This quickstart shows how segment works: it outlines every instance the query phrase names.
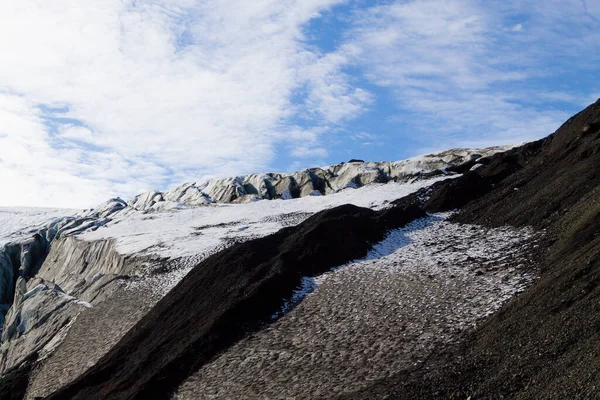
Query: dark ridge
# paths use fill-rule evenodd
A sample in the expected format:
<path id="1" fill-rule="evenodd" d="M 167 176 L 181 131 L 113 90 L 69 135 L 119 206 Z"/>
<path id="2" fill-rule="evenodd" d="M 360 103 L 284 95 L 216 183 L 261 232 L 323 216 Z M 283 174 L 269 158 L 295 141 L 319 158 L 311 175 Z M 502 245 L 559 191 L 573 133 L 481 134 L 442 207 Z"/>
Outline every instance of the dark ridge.
<path id="1" fill-rule="evenodd" d="M 181 382 L 211 358 L 249 333 L 264 326 L 298 287 L 302 277 L 322 273 L 336 266 L 366 255 L 372 244 L 381 240 L 388 230 L 400 227 L 427 214 L 417 206 L 398 206 L 379 212 L 350 205 L 345 205 L 318 213 L 297 226 L 285 228 L 270 236 L 239 244 L 210 257 L 195 268 L 137 324 L 108 354 L 76 381 L 48 398 L 53 399 L 135 399 L 168 398 Z"/>
<path id="2" fill-rule="evenodd" d="M 437 182 L 405 197 L 395 200 L 391 204 L 404 206 L 416 205 L 429 212 L 441 212 L 459 209 L 490 192 L 505 179 L 525 167 L 531 157 L 539 153 L 543 144 L 542 139 L 502 153 L 498 153 L 492 156 L 476 160 L 482 167 L 472 171 L 466 167 L 455 169 L 456 171 L 467 170 L 460 177 Z M 466 162 L 467 167 L 476 161 Z"/>
<path id="3" fill-rule="evenodd" d="M 441 211 L 447 211 L 460 208 L 491 191 L 502 181 L 516 172 L 524 168 L 530 156 L 539 153 L 543 141 L 536 141 L 516 149 L 512 149 L 503 153 L 499 153 L 480 161 L 485 166 L 473 171 L 468 171 L 461 177 L 447 183 L 443 182 L 431 194 L 424 207 L 428 211 L 434 212 Z"/>
<path id="4" fill-rule="evenodd" d="M 482 197 L 471 199 L 453 219 L 459 222 L 499 226 L 503 225 L 530 226 L 547 231 L 547 239 L 533 257 L 542 269 L 540 280 L 484 323 L 457 348 L 441 350 L 418 370 L 408 371 L 386 380 L 376 382 L 365 390 L 343 398 L 438 399 L 600 399 L 600 125 L 600 100 L 570 119 L 553 134 L 541 141 L 526 145 L 490 159 L 490 164 L 475 171 L 482 178 L 493 176 L 504 177 Z M 458 181 L 474 179 L 466 176 L 430 195 L 443 207 L 454 200 L 446 197 L 456 196 L 451 186 L 471 185 Z"/>
<path id="5" fill-rule="evenodd" d="M 469 171 L 477 164 L 481 164 L 486 160 L 479 155 L 475 155 L 471 159 L 461 164 L 457 165 L 451 165 L 445 169 L 446 172 L 450 172 L 459 174 L 463 174 Z"/>
<path id="6" fill-rule="evenodd" d="M 527 166 L 509 179 L 488 196 L 464 209 L 456 220 L 468 222 L 483 223 L 494 226 L 509 224 L 520 226 L 531 225 L 541 228 L 548 228 L 565 222 L 564 213 L 578 203 L 590 201 L 586 197 L 600 184 L 600 175 L 598 170 L 600 149 L 600 132 L 583 133 L 583 127 L 596 120 L 600 114 L 600 102 L 596 102 L 583 111 L 571 118 L 554 133 L 542 141 L 539 153 L 529 154 L 523 150 L 519 156 Z M 495 212 L 490 212 L 491 207 Z"/>
<path id="7" fill-rule="evenodd" d="M 28 385 L 29 379 L 33 365 L 33 361 L 22 364 L 17 368 L 12 369 L 4 374 L 2 376 L 0 380 L 0 399 L 5 400 L 20 400 L 24 398 Z"/>

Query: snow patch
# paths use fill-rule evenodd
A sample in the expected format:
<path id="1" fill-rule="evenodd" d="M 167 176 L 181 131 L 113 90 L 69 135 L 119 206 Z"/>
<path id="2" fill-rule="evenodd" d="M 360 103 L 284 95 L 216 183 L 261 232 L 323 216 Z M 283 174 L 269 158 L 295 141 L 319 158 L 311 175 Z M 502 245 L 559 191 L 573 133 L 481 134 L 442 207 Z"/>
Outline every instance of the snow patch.
<path id="1" fill-rule="evenodd" d="M 394 275 L 399 276 L 414 274 L 431 279 L 460 281 L 472 291 L 471 302 L 457 306 L 468 326 L 474 325 L 476 321 L 497 311 L 508 299 L 521 292 L 537 278 L 537 274 L 529 272 L 526 266 L 527 260 L 521 257 L 537 236 L 531 228 L 502 227 L 493 229 L 480 226 L 451 223 L 445 220 L 452 213 L 442 213 L 415 221 L 403 228 L 390 232 L 384 240 L 374 246 L 365 258 L 347 264 L 315 278 L 317 286 L 327 283 L 336 283 L 349 279 L 361 279 L 368 275 Z"/>
<path id="2" fill-rule="evenodd" d="M 292 309 L 296 305 L 300 303 L 305 296 L 313 292 L 317 289 L 317 284 L 314 278 L 308 277 L 303 277 L 300 284 L 299 288 L 295 290 L 289 300 L 284 303 L 280 311 L 272 315 L 272 319 L 275 319 L 286 313 Z"/>
<path id="3" fill-rule="evenodd" d="M 0 246 L 9 242 L 24 240 L 28 238 L 42 228 L 48 225 L 53 221 L 69 216 L 75 216 L 81 210 L 59 209 L 33 208 L 0 207 Z"/>

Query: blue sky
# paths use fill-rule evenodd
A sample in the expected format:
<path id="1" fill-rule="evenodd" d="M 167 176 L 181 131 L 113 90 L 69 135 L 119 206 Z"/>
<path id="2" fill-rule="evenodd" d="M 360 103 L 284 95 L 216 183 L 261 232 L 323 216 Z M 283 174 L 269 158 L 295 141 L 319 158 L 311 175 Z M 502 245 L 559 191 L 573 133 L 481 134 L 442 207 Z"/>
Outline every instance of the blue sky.
<path id="1" fill-rule="evenodd" d="M 358 158 L 369 160 L 396 160 L 451 147 L 472 147 L 520 143 L 548 135 L 570 116 L 600 97 L 600 3 L 587 0 L 548 1 L 418 0 L 407 1 L 309 0 L 202 1 L 190 0 L 108 0 L 101 2 L 23 0 L 0 6 L 0 36 L 12 39 L 0 42 L 0 177 L 9 189 L 0 199 L 0 205 L 91 207 L 113 196 L 129 197 L 147 189 L 163 190 L 184 182 L 261 171 L 288 171 Z"/>

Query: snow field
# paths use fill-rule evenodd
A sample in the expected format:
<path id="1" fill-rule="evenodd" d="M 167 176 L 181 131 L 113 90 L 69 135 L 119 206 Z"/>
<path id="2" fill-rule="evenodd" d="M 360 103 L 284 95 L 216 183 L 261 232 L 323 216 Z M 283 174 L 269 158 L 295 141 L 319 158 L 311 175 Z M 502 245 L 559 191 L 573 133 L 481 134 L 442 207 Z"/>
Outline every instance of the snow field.
<path id="1" fill-rule="evenodd" d="M 41 208 L 30 208 L 24 207 L 20 208 L 12 207 L 0 207 L 0 246 L 8 242 L 21 240 L 28 238 L 40 228 L 44 226 L 49 222 L 56 219 L 75 215 L 79 210 Z"/>
<path id="2" fill-rule="evenodd" d="M 166 212 L 128 214 L 122 219 L 118 216 L 106 225 L 94 231 L 86 232 L 78 237 L 89 241 L 112 238 L 116 239 L 116 250 L 123 255 L 132 255 L 158 259 L 157 263 L 152 263 L 142 278 L 129 282 L 129 288 L 151 292 L 161 298 L 171 289 L 195 266 L 205 258 L 236 243 L 268 235 L 284 227 L 298 224 L 319 211 L 345 204 L 352 204 L 377 210 L 388 207 L 390 202 L 419 190 L 447 177 L 406 183 L 373 184 L 356 189 L 348 189 L 338 193 L 326 196 L 309 196 L 297 199 L 285 200 L 266 200 L 242 204 L 208 206 L 190 209 L 182 209 Z M 160 275 L 152 272 L 157 269 L 161 270 Z"/>

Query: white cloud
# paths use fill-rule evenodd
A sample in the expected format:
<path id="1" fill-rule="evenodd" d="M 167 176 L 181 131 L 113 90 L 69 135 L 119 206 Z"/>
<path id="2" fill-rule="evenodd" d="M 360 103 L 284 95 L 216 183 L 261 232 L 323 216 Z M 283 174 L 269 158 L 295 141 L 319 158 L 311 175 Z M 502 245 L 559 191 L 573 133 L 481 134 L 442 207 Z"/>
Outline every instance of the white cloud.
<path id="1" fill-rule="evenodd" d="M 0 167 L 5 184 L 16 188 L 24 178 L 38 191 L 21 189 L 2 196 L 2 204 L 24 204 L 88 206 L 101 201 L 110 193 L 130 195 L 142 187 L 160 186 L 210 175 L 224 175 L 261 170 L 273 159 L 275 143 L 288 140 L 279 133 L 285 129 L 285 121 L 299 112 L 291 102 L 293 91 L 305 86 L 318 119 L 311 124 L 325 126 L 359 112 L 370 97 L 362 89 L 348 86 L 339 69 L 342 61 L 309 50 L 303 43 L 303 25 L 340 0 L 312 0 L 281 2 L 273 0 L 214 2 L 160 0 L 83 2 L 66 0 L 47 2 L 24 0 L 17 2 L 7 2 L 0 6 L 0 36 L 12 39 L 0 41 L 0 104 L 7 119 L 2 120 L 3 147 Z M 25 200 L 22 193 L 37 193 Z M 83 181 L 96 188 L 90 191 Z M 50 184 L 60 176 L 60 184 Z"/>
<path id="2" fill-rule="evenodd" d="M 311 159 L 324 158 L 328 156 L 328 152 L 325 148 L 313 147 L 304 146 L 300 145 L 300 146 L 293 148 L 291 152 L 291 155 L 298 158 L 309 158 Z"/>
<path id="3" fill-rule="evenodd" d="M 367 132 L 358 132 L 360 133 L 353 134 L 349 136 L 352 140 L 360 143 L 360 145 L 364 147 L 369 146 L 381 146 L 384 144 L 381 136 L 372 134 Z"/>
<path id="4" fill-rule="evenodd" d="M 357 141 L 366 140 L 373 140 L 378 139 L 378 136 L 367 132 L 360 132 L 349 136 L 354 140 L 359 140 Z"/>
<path id="5" fill-rule="evenodd" d="M 511 31 L 516 32 L 521 32 L 523 28 L 523 25 L 520 23 L 515 25 L 511 28 Z"/>
<path id="6" fill-rule="evenodd" d="M 343 68 L 348 66 L 357 57 L 360 50 L 354 46 L 346 45 L 336 51 L 319 57 L 315 62 L 310 64 L 302 72 L 309 80 L 310 93 L 306 106 L 306 112 L 316 114 L 329 123 L 339 123 L 352 118 L 366 111 L 369 104 L 373 102 L 373 96 L 366 90 L 352 86 L 347 75 L 343 72 Z"/>
<path id="7" fill-rule="evenodd" d="M 80 141 L 85 142 L 93 143 L 93 139 L 94 140 L 92 131 L 82 126 L 64 124 L 60 128 L 60 137 L 67 139 L 72 139 Z"/>

